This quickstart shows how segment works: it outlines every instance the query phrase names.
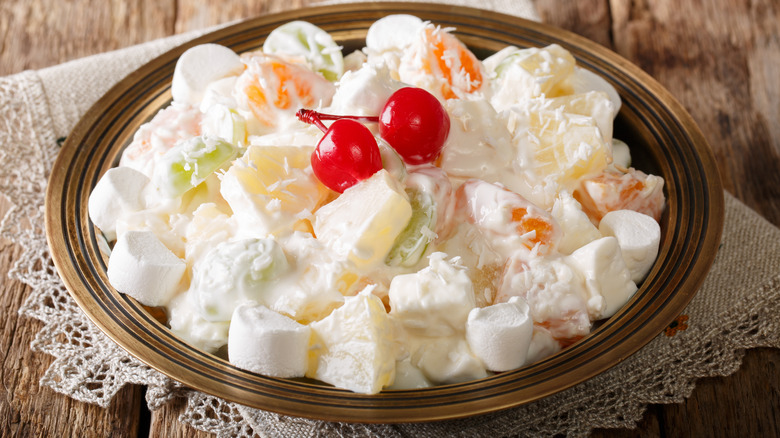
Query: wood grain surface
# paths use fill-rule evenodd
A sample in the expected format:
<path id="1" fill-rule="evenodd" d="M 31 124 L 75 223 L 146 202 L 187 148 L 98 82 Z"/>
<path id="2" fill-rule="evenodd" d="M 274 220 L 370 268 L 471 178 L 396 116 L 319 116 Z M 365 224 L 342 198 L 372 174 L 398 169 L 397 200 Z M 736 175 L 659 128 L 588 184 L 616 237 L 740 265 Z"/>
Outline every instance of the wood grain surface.
<path id="1" fill-rule="evenodd" d="M 621 54 L 655 77 L 679 99 L 701 127 L 716 154 L 726 189 L 775 225 L 780 225 L 780 4 L 773 0 L 738 1 L 734 0 L 583 0 L 534 0 L 543 21 L 583 35 Z M 45 67 L 74 59 L 220 23 L 317 3 L 312 0 L 224 1 L 126 0 L 96 1 L 4 0 L 0 2 L 0 76 Z M 0 436 L 130 436 L 191 437 L 210 436 L 180 424 L 176 419 L 185 406 L 180 401 L 152 413 L 146 413 L 142 387 L 124 387 L 107 409 L 80 403 L 37 384 L 53 358 L 30 350 L 29 344 L 42 324 L 16 314 L 28 291 L 24 285 L 7 279 L 8 270 L 20 251 L 9 243 L 0 241 L 0 349 L 2 356 L 0 399 Z M 650 405 L 636 429 L 594 430 L 593 436 L 780 436 L 780 350 L 759 349 L 746 352 L 742 368 L 731 376 L 702 379 L 683 404 Z M 0 196 L 0 216 L 10 205 Z"/>

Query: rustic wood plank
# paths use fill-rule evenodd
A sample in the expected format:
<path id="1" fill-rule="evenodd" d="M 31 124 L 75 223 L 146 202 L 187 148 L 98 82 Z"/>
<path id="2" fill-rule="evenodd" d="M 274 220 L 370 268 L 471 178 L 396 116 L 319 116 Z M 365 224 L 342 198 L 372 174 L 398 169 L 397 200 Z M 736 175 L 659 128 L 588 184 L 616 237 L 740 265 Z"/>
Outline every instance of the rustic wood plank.
<path id="1" fill-rule="evenodd" d="M 780 362 L 780 351 L 775 349 L 759 349 L 748 351 L 740 369 L 731 376 L 703 379 L 698 382 L 694 395 L 681 404 L 668 405 L 664 409 L 664 422 L 667 435 L 686 436 L 741 436 L 748 437 L 777 436 L 780 429 Z"/>
<path id="2" fill-rule="evenodd" d="M 565 0 L 559 1 L 533 0 L 542 22 L 554 25 L 578 34 L 609 48 L 613 48 L 610 28 L 611 20 L 610 9 L 608 0 L 583 0 L 574 2 Z"/>
<path id="3" fill-rule="evenodd" d="M 152 413 L 152 417 L 149 433 L 149 438 L 165 437 L 166 438 L 204 438 L 213 437 L 212 434 L 200 431 L 182 423 L 178 419 L 179 415 L 184 412 L 186 405 L 186 401 L 182 399 L 177 399 L 160 409 Z"/>
<path id="4" fill-rule="evenodd" d="M 173 1 L 159 1 L 149 0 L 98 2 L 87 0 L 77 0 L 64 2 L 45 0 L 5 0 L 0 3 L 0 75 L 6 75 L 28 69 L 37 69 L 93 54 L 109 51 L 173 34 L 174 28 L 175 5 Z"/>
<path id="5" fill-rule="evenodd" d="M 317 2 L 309 0 L 271 0 L 265 1 L 225 0 L 218 3 L 206 0 L 178 0 L 177 14 L 175 22 L 175 32 L 180 33 L 216 25 L 254 17 L 266 14 L 289 10 L 295 10 Z"/>
<path id="6" fill-rule="evenodd" d="M 2 289 L 0 301 L 0 349 L 3 353 L 0 380 L 3 384 L 0 388 L 0 436 L 100 436 L 133 437 L 138 435 L 138 420 L 142 400 L 142 388 L 129 386 L 120 391 L 107 409 L 75 401 L 48 388 L 37 383 L 53 360 L 51 356 L 41 353 L 31 353 L 29 346 L 35 334 L 43 326 L 39 321 L 18 315 L 17 311 L 30 289 L 18 281 L 7 280 L 7 275 L 13 261 L 20 256 L 20 249 L 7 242 L 0 242 L 0 274 Z M 0 200 L 0 211 L 5 211 L 8 206 L 7 200 Z"/>
<path id="7" fill-rule="evenodd" d="M 43 353 L 31 353 L 29 346 L 35 334 L 43 325 L 38 321 L 18 315 L 17 311 L 30 290 L 22 284 L 8 279 L 7 273 L 20 251 L 6 242 L 0 242 L 0 329 L 0 351 L 4 351 L 0 373 L 0 436 L 99 436 L 134 437 L 139 435 L 138 421 L 144 399 L 142 386 L 127 386 L 121 390 L 106 409 L 76 401 L 37 384 L 54 358 Z M 11 0 L 0 2 L 0 75 L 12 74 L 27 69 L 41 68 L 85 56 L 119 48 L 172 34 L 174 6 L 172 2 L 139 1 L 95 2 L 84 0 L 57 2 L 42 0 Z M 7 199 L 0 197 L 0 216 L 10 207 Z"/>
<path id="8" fill-rule="evenodd" d="M 634 1 L 612 0 L 614 42 L 617 52 L 639 65 L 674 94 L 696 120 L 715 153 L 726 189 L 775 224 L 780 224 L 780 144 L 779 106 L 780 98 L 780 55 L 780 4 L 771 0 L 760 0 L 752 2 L 719 1 Z"/>

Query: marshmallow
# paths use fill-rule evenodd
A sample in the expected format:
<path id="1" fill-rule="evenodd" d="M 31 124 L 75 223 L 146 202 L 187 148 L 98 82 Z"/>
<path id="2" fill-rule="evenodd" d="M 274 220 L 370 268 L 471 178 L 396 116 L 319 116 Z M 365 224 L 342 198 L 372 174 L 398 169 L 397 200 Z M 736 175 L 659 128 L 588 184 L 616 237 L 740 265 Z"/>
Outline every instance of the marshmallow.
<path id="1" fill-rule="evenodd" d="M 511 297 L 508 302 L 495 304 L 484 308 L 475 308 L 470 311 L 466 327 L 466 338 L 471 351 L 484 363 L 486 368 L 492 371 L 506 371 L 518 368 L 524 364 L 533 333 L 533 323 L 529 313 L 529 308 L 525 300 L 519 297 Z"/>
<path id="2" fill-rule="evenodd" d="M 589 243 L 573 252 L 567 259 L 571 266 L 577 269 L 585 280 L 585 289 L 591 297 L 601 296 L 604 300 L 604 306 L 602 311 L 592 315 L 596 319 L 606 318 L 611 316 L 631 298 L 638 288 L 633 280 L 624 260 L 617 239 L 611 236 L 607 236 Z"/>
<path id="3" fill-rule="evenodd" d="M 151 231 L 128 231 L 121 236 L 115 245 L 109 259 L 107 274 L 110 283 L 115 289 L 132 297 L 147 306 L 161 306 L 167 304 L 177 292 L 180 281 L 186 269 L 186 264 L 169 250 Z"/>
<path id="4" fill-rule="evenodd" d="M 330 111 L 337 114 L 350 114 L 360 116 L 377 116 L 393 93 L 406 85 L 391 78 L 390 73 L 386 66 L 373 66 L 366 63 L 361 69 L 354 72 L 346 72 L 339 81 L 339 86 L 332 99 Z"/>
<path id="5" fill-rule="evenodd" d="M 392 316 L 412 333 L 424 336 L 449 336 L 463 331 L 470 311 L 476 306 L 472 283 L 464 268 L 443 258 L 447 255 L 438 251 L 429 257 L 429 266 L 415 273 L 398 275 L 392 279 L 388 292 Z"/>
<path id="6" fill-rule="evenodd" d="M 378 393 L 383 387 L 392 383 L 395 373 L 396 354 L 393 339 L 394 328 L 381 300 L 372 294 L 370 286 L 354 297 L 347 297 L 343 305 L 321 320 L 311 323 L 312 335 L 310 350 L 310 360 L 307 376 L 359 393 L 371 394 Z"/>
<path id="7" fill-rule="evenodd" d="M 404 14 L 394 14 L 382 18 L 374 22 L 369 28 L 366 35 L 366 49 L 371 53 L 381 53 L 387 51 L 403 49 L 411 44 L 414 35 L 420 31 L 424 25 L 423 21 L 415 16 Z"/>
<path id="8" fill-rule="evenodd" d="M 308 351 L 311 329 L 264 306 L 253 303 L 247 303 L 237 306 L 231 318 L 228 342 L 228 355 L 230 363 L 237 367 L 268 376 L 284 378 L 303 377 L 307 369 Z"/>
<path id="9" fill-rule="evenodd" d="M 146 207 L 143 193 L 150 181 L 143 173 L 128 167 L 116 167 L 108 170 L 100 179 L 91 193 L 88 202 L 88 211 L 91 220 L 103 233 L 109 241 L 116 239 L 116 222 L 124 214 L 142 210 Z"/>
<path id="10" fill-rule="evenodd" d="M 171 92 L 174 101 L 196 105 L 201 102 L 205 90 L 210 83 L 228 76 L 238 75 L 243 71 L 244 65 L 237 54 L 228 48 L 217 44 L 201 44 L 193 47 L 185 51 L 180 57 L 176 65 L 172 79 Z"/>
<path id="11" fill-rule="evenodd" d="M 644 279 L 655 261 L 658 253 L 661 235 L 660 225 L 650 216 L 631 210 L 618 210 L 607 213 L 602 219 L 599 225 L 600 232 L 605 236 L 613 236 L 617 239 L 625 263 L 631 273 L 631 277 L 634 282 L 639 282 Z"/>

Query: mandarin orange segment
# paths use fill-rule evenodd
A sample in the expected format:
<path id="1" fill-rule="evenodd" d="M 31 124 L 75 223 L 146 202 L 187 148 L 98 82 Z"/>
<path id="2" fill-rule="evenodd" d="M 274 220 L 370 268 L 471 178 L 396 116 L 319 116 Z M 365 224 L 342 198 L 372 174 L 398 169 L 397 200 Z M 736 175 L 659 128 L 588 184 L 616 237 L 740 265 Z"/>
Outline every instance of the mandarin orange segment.
<path id="1" fill-rule="evenodd" d="M 245 58 L 247 68 L 238 79 L 238 88 L 243 96 L 245 105 L 261 124 L 274 127 L 280 114 L 287 113 L 292 117 L 299 107 L 311 107 L 320 104 L 327 105 L 335 92 L 335 86 L 319 74 L 309 70 L 306 66 L 266 55 L 256 54 Z"/>
<path id="2" fill-rule="evenodd" d="M 554 237 L 554 231 L 553 224 L 549 221 L 541 217 L 530 215 L 525 208 L 520 207 L 512 210 L 512 222 L 516 223 L 516 230 L 520 235 L 534 232 L 533 236 L 528 238 L 528 242 L 524 245 L 530 249 L 539 244 L 545 246 L 550 246 Z"/>
<path id="3" fill-rule="evenodd" d="M 452 89 L 454 88 L 466 94 L 474 92 L 481 88 L 483 82 L 482 73 L 479 66 L 479 62 L 472 52 L 453 36 L 438 29 L 426 28 L 424 34 L 424 41 L 432 46 L 431 55 L 436 64 L 437 71 L 433 71 L 430 59 L 423 59 L 423 68 L 426 73 L 437 75 L 444 81 L 441 86 L 441 93 L 445 99 L 458 98 L 457 93 Z"/>
<path id="4" fill-rule="evenodd" d="M 613 171 L 606 171 L 600 175 L 584 181 L 579 188 L 575 191 L 574 196 L 581 204 L 583 209 L 594 222 L 598 223 L 605 214 L 611 211 L 622 210 L 633 210 L 650 216 L 659 221 L 665 205 L 665 197 L 663 193 L 664 178 L 653 175 L 648 175 L 632 168 L 626 174 Z"/>

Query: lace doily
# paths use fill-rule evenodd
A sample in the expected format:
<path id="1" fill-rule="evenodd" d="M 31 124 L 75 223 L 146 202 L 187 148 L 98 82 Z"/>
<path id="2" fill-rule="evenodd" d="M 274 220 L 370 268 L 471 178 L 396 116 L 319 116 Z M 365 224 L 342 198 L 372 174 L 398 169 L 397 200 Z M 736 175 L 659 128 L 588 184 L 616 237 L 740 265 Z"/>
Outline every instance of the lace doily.
<path id="1" fill-rule="evenodd" d="M 146 402 L 152 411 L 178 397 L 186 398 L 187 406 L 179 420 L 220 437 L 385 436 L 473 436 L 486 433 L 492 436 L 586 435 L 594 428 L 634 427 L 649 403 L 679 403 L 692 392 L 697 378 L 729 375 L 739 368 L 745 348 L 780 346 L 780 231 L 726 193 L 726 235 L 712 271 L 692 303 L 673 325 L 636 354 L 606 372 L 575 387 L 533 403 L 505 411 L 454 421 L 418 424 L 378 425 L 332 423 L 290 417 L 252 409 L 186 388 L 130 356 L 107 337 L 82 313 L 59 279 L 48 252 L 44 227 L 44 195 L 50 168 L 58 152 L 58 143 L 93 101 L 124 74 L 151 57 L 193 35 L 188 35 L 43 71 L 25 73 L 0 79 L 0 191 L 13 204 L 0 223 L 0 236 L 23 249 L 8 276 L 30 286 L 31 291 L 19 313 L 44 322 L 30 349 L 56 357 L 40 383 L 77 400 L 106 407 L 114 396 L 126 383 L 147 385 Z M 97 84 L 86 76 L 98 63 L 102 72 Z"/>

